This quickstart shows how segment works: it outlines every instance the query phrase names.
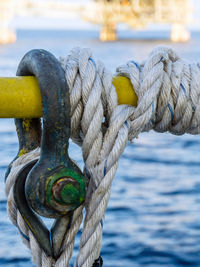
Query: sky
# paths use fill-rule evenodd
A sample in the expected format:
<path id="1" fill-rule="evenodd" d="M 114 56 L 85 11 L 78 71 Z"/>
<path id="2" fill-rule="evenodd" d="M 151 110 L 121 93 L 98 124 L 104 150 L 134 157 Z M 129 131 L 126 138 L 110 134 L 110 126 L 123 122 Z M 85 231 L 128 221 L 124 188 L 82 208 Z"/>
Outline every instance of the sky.
<path id="1" fill-rule="evenodd" d="M 200 0 L 193 0 L 194 14 L 194 18 L 195 22 L 193 26 L 194 28 L 198 28 L 200 31 Z"/>

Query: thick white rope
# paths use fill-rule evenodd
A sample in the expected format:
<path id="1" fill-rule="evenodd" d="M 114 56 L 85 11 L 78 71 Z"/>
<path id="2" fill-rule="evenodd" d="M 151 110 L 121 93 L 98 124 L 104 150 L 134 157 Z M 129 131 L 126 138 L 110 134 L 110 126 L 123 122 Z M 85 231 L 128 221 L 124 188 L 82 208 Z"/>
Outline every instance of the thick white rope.
<path id="1" fill-rule="evenodd" d="M 198 134 L 200 130 L 200 70 L 198 64 L 188 64 L 179 58 L 172 49 L 162 47 L 154 49 L 147 60 L 141 65 L 131 60 L 125 65 L 118 67 L 116 75 L 125 75 L 130 79 L 138 98 L 138 104 L 136 108 L 126 105 L 117 106 L 117 96 L 112 83 L 112 75 L 106 70 L 101 62 L 95 61 L 89 49 L 74 48 L 67 58 L 61 60 L 70 90 L 71 112 L 71 137 L 74 142 L 82 146 L 83 157 L 85 164 L 85 174 L 90 180 L 87 192 L 85 204 L 86 213 L 83 230 L 81 235 L 79 253 L 74 266 L 81 267 L 91 267 L 95 259 L 99 257 L 101 247 L 102 233 L 105 212 L 109 200 L 112 181 L 116 172 L 119 158 L 124 150 L 128 140 L 132 140 L 141 132 L 153 129 L 159 132 L 169 131 L 174 134 L 181 134 L 185 133 Z M 72 255 L 75 236 L 79 229 L 82 219 L 82 212 L 83 206 L 79 207 L 74 213 L 71 226 L 65 237 L 61 249 L 62 253 L 58 260 L 47 257 L 40 247 L 18 211 L 13 198 L 13 187 L 17 174 L 24 165 L 34 159 L 39 157 L 39 148 L 19 158 L 14 162 L 6 183 L 6 190 L 8 198 L 8 212 L 12 221 L 19 229 L 24 243 L 31 249 L 33 260 L 37 266 L 45 267 L 50 266 L 64 267 L 69 266 L 69 261 Z"/>

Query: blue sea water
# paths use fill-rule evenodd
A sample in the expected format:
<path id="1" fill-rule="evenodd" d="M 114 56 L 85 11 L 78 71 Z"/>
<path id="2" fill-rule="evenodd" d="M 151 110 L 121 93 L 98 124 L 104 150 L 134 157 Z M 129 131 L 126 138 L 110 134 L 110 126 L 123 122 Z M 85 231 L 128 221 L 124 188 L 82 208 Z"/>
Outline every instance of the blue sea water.
<path id="1" fill-rule="evenodd" d="M 200 266 L 200 136 L 183 135 L 178 137 L 168 134 L 160 134 L 151 132 L 142 134 L 133 143 L 128 145 L 121 157 L 118 170 L 112 186 L 112 192 L 106 215 L 103 234 L 103 240 L 102 255 L 105 267 L 159 267 Z M 120 40 L 114 42 L 102 43 L 98 41 L 98 32 L 94 30 L 77 31 L 61 30 L 19 30 L 17 43 L 0 47 L 0 76 L 14 76 L 19 62 L 23 55 L 29 50 L 35 48 L 44 48 L 54 53 L 57 57 L 66 55 L 74 46 L 89 47 L 93 50 L 95 57 L 103 61 L 108 68 L 114 71 L 117 66 L 131 59 L 141 61 L 145 59 L 150 51 L 157 45 L 165 45 L 173 47 L 181 56 L 190 61 L 200 61 L 200 32 L 192 33 L 192 40 L 187 43 L 172 44 L 168 40 L 168 32 L 151 32 L 135 33 L 128 31 L 120 32 Z M 15 156 L 18 150 L 18 143 L 14 124 L 12 119 L 0 119 L 0 266 L 13 267 L 32 267 L 30 252 L 22 243 L 16 228 L 9 221 L 6 211 L 6 199 L 4 191 L 4 174 L 9 163 Z M 70 155 L 83 167 L 80 148 L 70 142 Z M 77 253 L 78 247 L 78 237 L 75 246 L 75 252 L 73 259 Z"/>

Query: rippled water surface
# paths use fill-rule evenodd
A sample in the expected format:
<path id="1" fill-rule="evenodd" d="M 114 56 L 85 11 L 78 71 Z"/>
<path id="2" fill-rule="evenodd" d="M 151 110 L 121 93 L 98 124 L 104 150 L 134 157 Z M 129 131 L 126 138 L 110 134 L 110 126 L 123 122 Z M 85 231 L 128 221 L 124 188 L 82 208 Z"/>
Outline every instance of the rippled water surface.
<path id="1" fill-rule="evenodd" d="M 200 266 L 200 136 L 194 136 L 186 135 L 179 137 L 168 134 L 159 134 L 151 132 L 149 133 L 141 134 L 134 144 L 129 144 L 121 157 L 119 167 L 113 183 L 111 197 L 107 211 L 104 228 L 102 254 L 105 267 L 154 267 L 165 266 L 169 267 L 182 266 Z M 73 46 L 92 47 L 95 56 L 103 61 L 107 67 L 114 71 L 115 67 L 131 59 L 142 61 L 146 58 L 151 49 L 157 45 L 166 45 L 174 47 L 181 56 L 191 61 L 200 61 L 200 33 L 194 33 L 190 42 L 183 44 L 171 44 L 167 39 L 169 33 L 155 32 L 138 33 L 120 32 L 121 40 L 114 43 L 99 43 L 98 38 L 98 32 L 93 30 L 83 31 L 58 31 L 20 30 L 18 34 L 18 39 L 15 44 L 0 46 L 0 76 L 14 76 L 17 68 L 18 62 L 27 51 L 33 48 L 43 48 L 49 50 L 57 56 L 65 56 Z M 4 175 L 8 164 L 16 155 L 18 148 L 18 143 L 14 124 L 12 119 L 0 119 L 0 248 L 0 266 L 15 267 L 35 266 L 31 263 L 29 252 L 22 243 L 16 229 L 10 222 L 6 213 L 6 199 L 4 191 Z M 72 143 L 70 149 L 70 155 L 83 167 L 80 149 Z M 136 37 L 135 42 L 130 37 L 130 33 Z M 77 254 L 78 239 L 75 248 Z"/>

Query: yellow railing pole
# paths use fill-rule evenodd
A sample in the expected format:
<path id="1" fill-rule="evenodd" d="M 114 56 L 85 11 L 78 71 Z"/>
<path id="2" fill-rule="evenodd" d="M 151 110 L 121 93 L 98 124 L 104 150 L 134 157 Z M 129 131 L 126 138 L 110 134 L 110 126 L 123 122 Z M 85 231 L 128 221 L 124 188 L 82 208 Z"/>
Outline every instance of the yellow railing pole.
<path id="1" fill-rule="evenodd" d="M 42 116 L 42 111 L 41 96 L 39 86 L 37 81 L 35 77 L 28 76 L 30 77 L 14 77 L 12 78 L 8 77 L 4 77 L 0 78 L 0 118 L 36 118 Z M 113 85 L 115 86 L 118 97 L 118 104 L 128 104 L 133 106 L 137 106 L 137 97 L 134 91 L 129 79 L 125 77 L 121 76 L 113 77 Z"/>

